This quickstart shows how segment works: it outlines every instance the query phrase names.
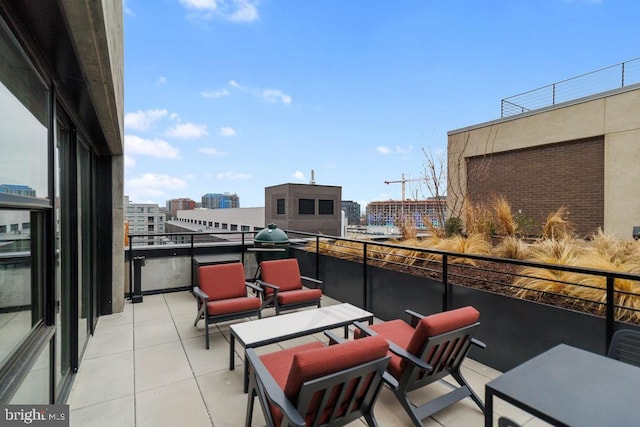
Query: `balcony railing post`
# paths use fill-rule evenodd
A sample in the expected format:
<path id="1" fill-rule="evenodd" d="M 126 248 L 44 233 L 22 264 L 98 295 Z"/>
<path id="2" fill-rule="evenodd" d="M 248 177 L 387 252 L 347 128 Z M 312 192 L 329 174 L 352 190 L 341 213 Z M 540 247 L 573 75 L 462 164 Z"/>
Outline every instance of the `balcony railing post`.
<path id="1" fill-rule="evenodd" d="M 442 274 L 443 290 L 442 311 L 446 311 L 449 310 L 450 303 L 449 302 L 449 297 L 448 274 L 448 258 L 446 254 L 443 254 L 442 261 L 443 265 L 442 266 Z"/>
<path id="2" fill-rule="evenodd" d="M 624 61 L 621 65 L 621 87 L 624 87 L 625 83 L 625 63 Z"/>
<path id="3" fill-rule="evenodd" d="M 556 86 L 555 82 L 552 86 L 552 105 L 555 105 L 556 95 Z"/>
<path id="4" fill-rule="evenodd" d="M 191 264 L 193 267 L 194 259 L 194 234 L 190 234 L 190 252 Z M 194 272 L 192 267 L 191 269 L 191 285 L 193 288 L 194 280 Z"/>
<path id="5" fill-rule="evenodd" d="M 142 268 L 145 264 L 145 257 L 143 256 L 133 257 L 134 267 L 134 273 L 133 278 L 134 284 L 133 293 L 131 299 L 132 303 L 139 303 L 143 302 L 142 285 Z"/>
<path id="6" fill-rule="evenodd" d="M 316 235 L 316 246 L 315 269 L 315 278 L 317 279 L 321 278 L 319 277 L 320 267 L 319 259 L 320 261 L 319 253 L 320 255 L 319 243 L 320 237 Z"/>
<path id="7" fill-rule="evenodd" d="M 368 311 L 370 306 L 369 301 L 367 288 L 367 284 L 368 280 L 367 275 L 368 270 L 367 265 L 367 245 L 366 241 L 363 245 L 363 300 L 364 310 Z"/>
<path id="8" fill-rule="evenodd" d="M 614 289 L 615 281 L 615 277 L 607 275 L 606 282 L 607 287 L 606 290 L 606 352 L 608 352 L 612 337 L 613 337 L 615 326 L 615 287 Z"/>

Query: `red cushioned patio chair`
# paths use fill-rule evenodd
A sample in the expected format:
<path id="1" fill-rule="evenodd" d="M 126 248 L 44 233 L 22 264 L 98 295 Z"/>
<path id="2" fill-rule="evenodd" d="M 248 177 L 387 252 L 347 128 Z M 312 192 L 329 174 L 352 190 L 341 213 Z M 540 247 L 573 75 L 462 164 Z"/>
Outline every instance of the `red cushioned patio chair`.
<path id="1" fill-rule="evenodd" d="M 460 368 L 472 344 L 485 349 L 485 344 L 473 338 L 472 333 L 479 325 L 479 313 L 475 308 L 469 306 L 427 316 L 406 310 L 411 317 L 410 325 L 399 319 L 369 326 L 358 322 L 356 336 L 377 335 L 385 337 L 389 341 L 391 358 L 387 371 L 393 378 L 387 382 L 397 398 L 409 415 L 416 426 L 423 426 L 421 420 L 466 397 L 470 397 L 484 413 L 484 404 L 470 387 L 460 372 Z M 458 383 L 459 388 L 445 381 L 454 390 L 420 406 L 415 405 L 409 401 L 407 393 L 440 380 L 450 374 Z"/>
<path id="2" fill-rule="evenodd" d="M 322 287 L 322 281 L 301 275 L 297 259 L 293 258 L 263 261 L 260 264 L 260 279 L 256 281 L 264 289 L 264 300 L 261 308 L 274 307 L 278 316 L 283 311 L 309 306 L 321 307 Z M 315 288 L 303 288 L 303 281 L 312 284 Z"/>
<path id="3" fill-rule="evenodd" d="M 254 316 L 261 317 L 261 298 L 257 296 L 248 296 L 247 287 L 259 293 L 263 292 L 261 288 L 246 281 L 243 264 L 238 262 L 231 263 L 202 266 L 198 268 L 198 286 L 193 288 L 193 293 L 197 300 L 197 315 L 194 326 L 201 320 L 205 320 L 205 332 L 206 348 L 209 349 L 209 324 L 222 322 Z"/>
<path id="4" fill-rule="evenodd" d="M 245 426 L 251 426 L 255 395 L 258 398 L 268 426 L 343 426 L 363 416 L 369 426 L 377 426 L 373 410 L 383 382 L 382 377 L 389 362 L 388 343 L 381 337 L 369 337 L 358 340 L 345 341 L 330 332 L 324 332 L 330 337 L 332 345 L 326 346 L 319 341 L 260 356 L 251 348 L 246 350 L 250 370 L 249 391 Z"/>

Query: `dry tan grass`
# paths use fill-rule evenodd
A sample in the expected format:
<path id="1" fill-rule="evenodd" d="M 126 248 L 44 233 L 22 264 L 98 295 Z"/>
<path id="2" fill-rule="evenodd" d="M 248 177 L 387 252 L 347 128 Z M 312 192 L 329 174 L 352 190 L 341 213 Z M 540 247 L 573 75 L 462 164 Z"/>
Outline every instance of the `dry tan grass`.
<path id="1" fill-rule="evenodd" d="M 599 232 L 590 242 L 568 237 L 558 240 L 546 240 L 536 243 L 530 259 L 540 262 L 609 271 L 629 273 L 640 273 L 640 262 L 629 263 L 624 260 L 636 259 L 640 253 L 637 245 L 615 240 Z M 580 309 L 588 309 L 603 315 L 605 307 L 602 303 L 606 302 L 606 277 L 600 276 L 536 268 L 523 268 L 519 274 L 530 277 L 520 277 L 513 284 L 526 288 L 519 291 L 517 296 L 532 299 L 539 299 L 542 294 L 535 291 L 551 292 L 567 296 L 566 303 Z M 616 318 L 621 321 L 640 322 L 640 313 L 629 309 L 640 309 L 640 283 L 623 279 L 616 279 L 614 286 L 615 290 Z"/>
<path id="2" fill-rule="evenodd" d="M 504 196 L 494 196 L 491 201 L 491 206 L 494 213 L 494 221 L 497 234 L 505 236 L 515 236 L 518 228 L 518 225 L 515 219 L 510 205 Z"/>
<path id="3" fill-rule="evenodd" d="M 560 207 L 556 212 L 549 214 L 543 227 L 542 233 L 542 237 L 548 239 L 560 239 L 571 236 L 574 227 L 568 219 L 569 210 L 565 207 Z"/>
<path id="4" fill-rule="evenodd" d="M 475 234 L 468 237 L 458 236 L 453 236 L 448 238 L 442 239 L 432 247 L 436 249 L 448 252 L 454 252 L 464 254 L 487 255 L 491 254 L 491 244 L 486 240 L 482 234 Z M 478 265 L 473 259 L 456 257 L 449 258 L 449 262 L 456 264 Z M 424 254 L 429 259 L 440 261 L 442 257 L 436 254 Z"/>
<path id="5" fill-rule="evenodd" d="M 485 236 L 487 238 L 491 237 L 494 230 L 494 226 L 491 211 L 482 204 L 474 204 L 466 201 L 463 207 L 463 214 L 466 232 L 468 236 L 479 235 Z"/>
<path id="6" fill-rule="evenodd" d="M 505 236 L 492 250 L 492 254 L 497 257 L 521 260 L 528 258 L 530 255 L 530 245 L 520 238 L 513 236 Z"/>

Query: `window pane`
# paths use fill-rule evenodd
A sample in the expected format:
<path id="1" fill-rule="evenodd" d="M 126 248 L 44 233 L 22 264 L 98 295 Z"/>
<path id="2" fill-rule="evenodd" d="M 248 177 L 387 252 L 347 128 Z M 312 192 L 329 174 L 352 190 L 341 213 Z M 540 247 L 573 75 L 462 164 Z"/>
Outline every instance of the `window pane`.
<path id="1" fill-rule="evenodd" d="M 16 223 L 23 224 L 29 221 L 30 227 L 26 229 L 21 229 L 0 235 L 0 365 L 12 351 L 29 333 L 32 327 L 41 317 L 37 308 L 38 300 L 37 295 L 32 294 L 36 284 L 32 283 L 32 259 L 37 257 L 32 253 L 31 236 L 32 228 L 30 222 L 30 212 L 26 210 L 8 210 L 0 209 L 0 224 Z"/>
<path id="2" fill-rule="evenodd" d="M 319 214 L 333 215 L 334 211 L 334 205 L 333 200 L 325 200 L 321 199 L 320 201 L 319 199 Z"/>
<path id="3" fill-rule="evenodd" d="M 46 404 L 50 403 L 49 391 L 50 369 L 50 342 L 43 349 L 34 365 L 29 372 L 17 391 L 11 400 L 11 404 Z"/>
<path id="4" fill-rule="evenodd" d="M 315 214 L 315 200 L 313 199 L 299 199 L 299 206 L 298 213 L 301 214 L 308 214 L 312 215 Z"/>
<path id="5" fill-rule="evenodd" d="M 276 214 L 281 215 L 285 214 L 285 199 L 277 199 L 276 203 L 277 207 L 276 210 Z"/>
<path id="6" fill-rule="evenodd" d="M 48 153 L 47 148 L 49 111 L 48 107 L 49 91 L 39 78 L 1 21 L 0 22 L 0 84 L 0 136 L 0 153 L 0 194 L 11 194 L 19 197 L 47 199 L 48 195 Z"/>

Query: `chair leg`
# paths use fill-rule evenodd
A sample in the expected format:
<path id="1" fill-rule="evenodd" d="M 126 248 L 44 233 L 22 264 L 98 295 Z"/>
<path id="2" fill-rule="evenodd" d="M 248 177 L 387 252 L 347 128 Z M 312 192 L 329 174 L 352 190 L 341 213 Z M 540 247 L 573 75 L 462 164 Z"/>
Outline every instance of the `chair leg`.
<path id="1" fill-rule="evenodd" d="M 394 394 L 407 413 L 410 417 L 416 427 L 423 427 L 422 421 L 416 414 L 414 409 L 414 405 L 410 402 L 408 398 L 407 393 L 400 390 L 394 390 Z"/>
<path id="2" fill-rule="evenodd" d="M 368 426 L 371 427 L 378 427 L 378 424 L 373 413 L 373 409 L 372 409 L 364 416 Z"/>
<path id="3" fill-rule="evenodd" d="M 210 348 L 209 335 L 209 324 L 208 317 L 206 314 L 204 319 L 205 321 L 205 335 L 206 345 L 206 349 L 208 349 Z"/>
<path id="4" fill-rule="evenodd" d="M 458 369 L 450 373 L 457 382 L 458 382 L 461 387 L 466 387 L 469 392 L 472 399 L 477 405 L 484 414 L 484 404 L 479 397 L 469 385 L 462 375 Z"/>
<path id="5" fill-rule="evenodd" d="M 247 406 L 245 420 L 245 427 L 251 427 L 252 422 L 252 418 L 254 406 L 254 402 L 256 394 L 255 389 L 251 388 L 248 395 L 247 402 Z"/>

